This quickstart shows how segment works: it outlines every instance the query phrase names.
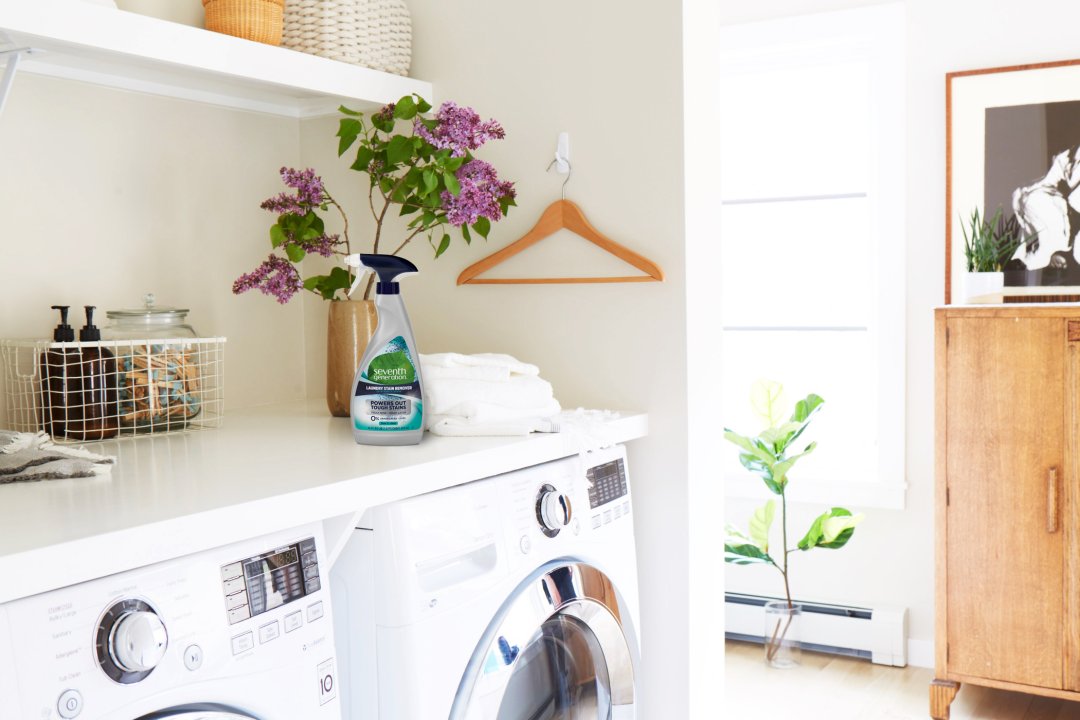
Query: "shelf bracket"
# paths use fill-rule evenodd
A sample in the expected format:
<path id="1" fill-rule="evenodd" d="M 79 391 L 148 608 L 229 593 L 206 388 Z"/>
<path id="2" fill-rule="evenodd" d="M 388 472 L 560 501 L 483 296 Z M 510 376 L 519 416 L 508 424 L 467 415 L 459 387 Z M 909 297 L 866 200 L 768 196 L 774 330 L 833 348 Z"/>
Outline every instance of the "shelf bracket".
<path id="1" fill-rule="evenodd" d="M 8 58 L 1 78 L 0 76 L 0 114 L 2 114 L 7 98 L 10 92 L 19 63 L 23 56 L 35 53 L 40 51 L 27 47 L 4 50 L 0 50 L 0 58 Z"/>

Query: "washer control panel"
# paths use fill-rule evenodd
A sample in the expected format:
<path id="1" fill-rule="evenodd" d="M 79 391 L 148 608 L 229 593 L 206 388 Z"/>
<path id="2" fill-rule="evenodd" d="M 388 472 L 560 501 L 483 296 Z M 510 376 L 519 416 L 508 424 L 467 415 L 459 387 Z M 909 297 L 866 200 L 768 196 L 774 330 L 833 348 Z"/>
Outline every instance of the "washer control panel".
<path id="1" fill-rule="evenodd" d="M 228 622 L 232 625 L 298 600 L 321 589 L 321 584 L 315 538 L 306 538 L 294 544 L 268 550 L 252 557 L 229 563 L 220 568 Z"/>
<path id="2" fill-rule="evenodd" d="M 0 720 L 120 720 L 162 714 L 186 706 L 210 706 L 244 716 L 340 720 L 330 596 L 319 575 L 323 544 L 322 525 L 317 523 L 112 575 L 0 605 Z M 242 606 L 243 618 L 231 612 Z"/>

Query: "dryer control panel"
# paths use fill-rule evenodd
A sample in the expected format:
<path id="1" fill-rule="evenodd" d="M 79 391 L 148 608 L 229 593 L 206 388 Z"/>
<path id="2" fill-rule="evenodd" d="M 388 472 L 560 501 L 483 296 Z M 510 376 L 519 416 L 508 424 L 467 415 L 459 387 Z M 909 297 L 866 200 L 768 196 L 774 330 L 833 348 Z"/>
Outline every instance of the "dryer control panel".
<path id="1" fill-rule="evenodd" d="M 340 716 L 330 598 L 318 573 L 325 555 L 321 525 L 315 524 L 151 565 L 0 605 L 0 712 L 0 720 L 133 720 L 191 705 L 265 719 L 337 720 Z"/>

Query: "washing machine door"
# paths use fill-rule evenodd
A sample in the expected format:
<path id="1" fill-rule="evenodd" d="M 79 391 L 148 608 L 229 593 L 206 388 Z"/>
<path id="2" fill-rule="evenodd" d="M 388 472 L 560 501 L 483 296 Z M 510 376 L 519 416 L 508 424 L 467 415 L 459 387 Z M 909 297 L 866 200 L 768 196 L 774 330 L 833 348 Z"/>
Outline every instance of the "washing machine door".
<path id="1" fill-rule="evenodd" d="M 598 569 L 583 563 L 565 562 L 548 565 L 520 586 L 493 621 L 470 662 L 455 700 L 449 720 L 633 720 L 635 701 L 634 668 L 637 658 L 636 642 L 626 608 L 611 580 Z"/>

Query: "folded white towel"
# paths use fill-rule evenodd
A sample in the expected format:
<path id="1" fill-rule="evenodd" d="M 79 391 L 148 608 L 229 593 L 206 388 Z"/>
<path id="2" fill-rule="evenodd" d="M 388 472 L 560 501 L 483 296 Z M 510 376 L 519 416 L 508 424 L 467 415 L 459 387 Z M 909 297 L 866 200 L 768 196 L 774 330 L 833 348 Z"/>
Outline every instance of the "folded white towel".
<path id="1" fill-rule="evenodd" d="M 461 414 L 456 408 L 469 403 L 479 403 L 520 410 L 549 406 L 554 398 L 551 384 L 536 376 L 515 375 L 505 382 L 493 382 L 447 378 L 425 380 L 426 402 L 426 411 L 434 415 Z"/>
<path id="2" fill-rule="evenodd" d="M 465 354 L 456 353 L 437 353 L 433 354 L 420 354 L 422 369 L 425 373 L 431 368 L 437 367 L 451 370 L 469 368 L 496 368 L 511 374 L 534 376 L 539 375 L 539 368 L 535 365 L 522 362 L 509 355 L 493 353 Z M 490 379 L 485 377 L 474 377 L 475 374 L 465 373 L 458 375 L 443 373 L 447 377 L 458 377 L 464 379 Z"/>
<path id="3" fill-rule="evenodd" d="M 450 379 L 474 380 L 492 382 L 507 382 L 511 377 L 511 372 L 508 367 L 494 366 L 474 366 L 448 367 L 436 365 L 428 365 L 422 362 L 421 366 L 424 379 L 427 382 Z"/>

